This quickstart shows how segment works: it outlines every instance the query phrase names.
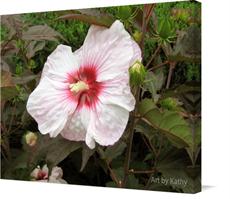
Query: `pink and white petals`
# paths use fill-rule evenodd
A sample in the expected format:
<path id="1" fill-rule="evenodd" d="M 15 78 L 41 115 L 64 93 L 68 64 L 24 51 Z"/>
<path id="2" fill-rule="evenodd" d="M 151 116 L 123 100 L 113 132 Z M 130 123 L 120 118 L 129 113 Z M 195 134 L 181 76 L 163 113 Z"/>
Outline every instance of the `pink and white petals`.
<path id="1" fill-rule="evenodd" d="M 67 184 L 67 182 L 63 179 L 62 178 L 63 176 L 63 172 L 61 168 L 56 166 L 57 167 L 53 167 L 51 171 L 51 175 L 49 177 L 49 170 L 46 164 L 42 167 L 42 169 L 38 166 L 32 171 L 30 175 L 32 179 L 31 179 L 32 181 L 47 182 L 58 183 Z"/>
<path id="2" fill-rule="evenodd" d="M 72 51 L 71 47 L 64 45 L 58 45 L 56 49 L 49 55 L 43 69 L 42 73 L 42 77 L 46 76 L 53 80 L 66 83 L 68 78 L 68 73 L 71 73 L 69 72 L 74 71 L 80 67 L 79 62 L 80 62 L 74 55 Z"/>
<path id="3" fill-rule="evenodd" d="M 48 181 L 48 176 L 49 170 L 47 166 L 48 165 L 44 165 L 41 169 L 40 166 L 38 166 L 32 171 L 30 175 L 32 179 L 32 180 L 39 181 L 44 181 L 44 182 Z"/>
<path id="4" fill-rule="evenodd" d="M 140 61 L 141 62 L 142 61 L 141 50 L 138 44 L 133 40 L 132 41 L 133 51 L 134 53 L 132 58 L 130 62 L 130 66 L 132 66 L 136 61 Z"/>
<path id="5" fill-rule="evenodd" d="M 100 100 L 102 104 L 108 104 L 106 105 L 113 104 L 120 106 L 128 111 L 132 111 L 134 109 L 135 105 L 135 99 L 131 92 L 129 84 L 129 77 L 128 73 L 124 73 L 122 77 L 114 78 L 113 80 L 107 81 L 106 82 L 104 86 L 105 88 L 99 97 Z"/>
<path id="6" fill-rule="evenodd" d="M 66 90 L 68 89 L 68 85 L 65 83 L 58 82 L 51 80 L 47 77 L 43 77 L 40 81 L 39 85 L 36 88 L 29 97 L 27 104 L 27 110 L 32 117 L 37 121 L 39 130 L 43 134 L 50 134 L 51 137 L 56 137 L 64 128 L 69 118 L 74 112 L 76 108 L 76 102 L 71 101 L 66 94 Z"/>
<path id="7" fill-rule="evenodd" d="M 53 183 L 57 183 L 66 184 L 68 183 L 63 179 L 62 180 L 63 175 L 63 171 L 62 171 L 61 167 L 56 167 L 58 166 L 54 167 L 53 166 L 51 173 L 51 175 L 49 177 L 49 182 Z"/>
<path id="8" fill-rule="evenodd" d="M 119 21 L 115 21 L 109 29 L 102 27 L 95 26 L 91 26 L 89 30 L 84 43 L 82 47 L 83 51 L 83 65 L 92 65 L 97 68 L 98 76 L 97 81 L 101 82 L 106 80 L 110 80 L 116 77 L 121 75 L 128 70 L 130 66 L 130 62 L 133 57 L 134 53 L 133 45 L 131 36 L 129 34 L 124 28 L 123 24 Z"/>
<path id="9" fill-rule="evenodd" d="M 88 130 L 89 135 L 98 143 L 101 145 L 105 146 L 112 145 L 119 140 L 119 139 L 122 135 L 126 127 L 128 121 L 129 115 L 129 111 L 119 106 L 115 105 L 106 105 L 100 104 L 102 105 L 98 106 L 97 112 L 93 113 L 91 117 L 91 119 Z"/>
<path id="10" fill-rule="evenodd" d="M 75 112 L 70 118 L 66 125 L 66 126 L 61 133 L 62 136 L 67 139 L 73 141 L 84 141 L 85 139 L 88 125 L 89 119 L 90 116 L 88 111 L 87 108 L 83 108 L 80 110 Z"/>
<path id="11" fill-rule="evenodd" d="M 31 116 L 37 121 L 39 129 L 42 134 L 49 134 L 54 137 L 60 134 L 66 139 L 74 141 L 85 141 L 90 148 L 95 148 L 95 142 L 105 146 L 112 145 L 120 139 L 127 125 L 129 116 L 129 112 L 133 110 L 135 106 L 135 99 L 131 92 L 129 82 L 129 67 L 138 60 L 141 61 L 141 51 L 137 43 L 133 40 L 120 21 L 115 21 L 110 28 L 95 26 L 91 26 L 82 47 L 73 53 L 69 46 L 59 45 L 53 53 L 48 58 L 43 70 L 42 77 L 39 84 L 29 97 L 27 105 L 27 109 Z"/>

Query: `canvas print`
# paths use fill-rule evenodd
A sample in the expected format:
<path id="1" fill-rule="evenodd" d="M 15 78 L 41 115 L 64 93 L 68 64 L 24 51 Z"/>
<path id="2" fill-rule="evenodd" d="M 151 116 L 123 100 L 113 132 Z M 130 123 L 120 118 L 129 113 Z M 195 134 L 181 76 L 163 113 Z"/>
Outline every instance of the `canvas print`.
<path id="1" fill-rule="evenodd" d="M 188 193 L 195 193 L 201 191 L 201 4 L 194 1 L 185 1 L 181 2 L 159 3 L 83 9 L 1 16 L 1 178 L 28 181 L 47 183 L 57 183 L 134 189 Z"/>

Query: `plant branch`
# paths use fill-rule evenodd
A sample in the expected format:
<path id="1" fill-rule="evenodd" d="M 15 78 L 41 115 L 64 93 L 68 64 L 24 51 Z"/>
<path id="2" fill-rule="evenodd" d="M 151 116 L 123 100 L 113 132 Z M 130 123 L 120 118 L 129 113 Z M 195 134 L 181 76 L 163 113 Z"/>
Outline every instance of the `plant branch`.
<path id="1" fill-rule="evenodd" d="M 176 65 L 176 62 L 171 62 L 170 65 L 169 72 L 166 85 L 166 89 L 170 89 L 169 88 L 171 81 L 174 69 Z"/>
<path id="2" fill-rule="evenodd" d="M 161 48 L 161 44 L 160 46 L 159 44 L 155 51 L 146 65 L 146 68 L 148 68 L 150 64 L 151 64 L 154 59 L 158 54 Z"/>
<path id="3" fill-rule="evenodd" d="M 110 173 L 110 176 L 115 183 L 116 183 L 118 187 L 122 187 L 122 182 L 120 179 L 119 181 L 115 173 L 112 169 L 109 162 L 104 158 L 101 159 L 104 159 L 107 167 Z M 99 148 L 97 148 L 97 153 L 102 157 L 103 157 L 103 151 L 102 153 L 103 150 Z"/>
<path id="4" fill-rule="evenodd" d="M 123 188 L 126 184 L 128 175 L 129 175 L 129 169 L 130 165 L 131 155 L 132 146 L 133 138 L 135 123 L 135 119 L 136 119 L 135 117 L 137 109 L 135 108 L 133 112 L 132 113 L 132 117 L 130 125 L 129 139 L 128 143 L 128 147 L 127 149 L 125 162 L 124 167 L 124 174 L 125 172 L 124 179 L 122 185 Z M 138 102 L 140 94 L 140 87 L 138 87 L 135 93 L 136 102 Z"/>
<path id="5" fill-rule="evenodd" d="M 113 170 L 112 170 L 108 161 L 106 159 L 105 161 L 110 173 L 110 175 L 112 179 L 117 185 L 117 186 L 121 188 L 122 186 L 122 181 L 117 179 L 117 177 Z"/>
<path id="6" fill-rule="evenodd" d="M 154 4 L 153 4 L 149 6 L 144 6 L 143 10 L 142 25 L 142 36 L 140 44 L 141 52 L 142 52 L 142 56 L 143 56 L 144 48 L 144 40 L 147 29 L 147 27 L 152 11 L 154 7 Z"/>
<path id="7" fill-rule="evenodd" d="M 170 63 L 168 62 L 170 61 L 166 61 L 164 62 L 163 62 L 148 69 L 148 71 L 155 70 L 156 70 Z"/>

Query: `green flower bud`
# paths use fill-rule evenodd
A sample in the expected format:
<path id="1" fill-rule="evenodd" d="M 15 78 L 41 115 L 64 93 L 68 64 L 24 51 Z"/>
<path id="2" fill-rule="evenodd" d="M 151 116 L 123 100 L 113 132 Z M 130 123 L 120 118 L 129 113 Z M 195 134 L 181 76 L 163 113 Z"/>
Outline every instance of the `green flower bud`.
<path id="1" fill-rule="evenodd" d="M 131 85 L 137 86 L 143 83 L 145 79 L 146 71 L 145 67 L 144 66 L 140 61 L 136 61 L 130 68 L 129 70 L 130 76 L 130 81 Z"/>
<path id="2" fill-rule="evenodd" d="M 139 43 L 141 42 L 142 34 L 142 33 L 137 30 L 135 30 L 134 34 L 133 32 L 133 37 L 136 42 Z"/>
<path id="3" fill-rule="evenodd" d="M 179 106 L 183 104 L 176 98 L 169 97 L 164 99 L 160 102 L 161 107 L 165 108 L 169 110 L 175 111 L 180 109 L 180 108 Z"/>
<path id="4" fill-rule="evenodd" d="M 26 144 L 30 146 L 31 147 L 35 146 L 37 142 L 38 137 L 35 133 L 28 131 L 25 136 L 25 140 Z"/>

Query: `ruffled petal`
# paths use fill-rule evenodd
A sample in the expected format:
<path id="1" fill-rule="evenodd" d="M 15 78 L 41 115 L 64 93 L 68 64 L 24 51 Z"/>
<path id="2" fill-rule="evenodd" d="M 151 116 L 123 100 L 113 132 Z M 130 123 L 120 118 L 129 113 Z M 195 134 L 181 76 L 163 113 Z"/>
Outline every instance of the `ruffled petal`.
<path id="1" fill-rule="evenodd" d="M 130 66 L 132 66 L 136 61 L 140 61 L 141 63 L 142 59 L 141 54 L 141 50 L 138 44 L 133 40 L 132 41 L 133 51 L 134 53 L 132 58 L 130 62 Z"/>
<path id="2" fill-rule="evenodd" d="M 78 57 L 74 56 L 73 51 L 72 53 L 71 47 L 64 45 L 58 45 L 56 49 L 48 56 L 47 61 L 44 66 L 42 74 L 42 79 L 45 75 L 46 76 L 56 81 L 63 82 L 67 82 L 68 80 L 68 73 L 69 75 L 72 71 L 76 71 L 79 67 L 79 64 Z"/>
<path id="3" fill-rule="evenodd" d="M 127 72 L 130 65 L 131 60 L 133 59 L 134 53 L 133 41 L 129 34 L 125 29 L 122 23 L 117 20 L 112 25 L 109 29 L 107 28 L 92 25 L 89 30 L 84 43 L 82 47 L 82 54 L 83 58 L 80 66 L 92 66 L 97 67 L 97 72 L 98 74 L 97 81 L 101 82 L 102 81 L 109 80 L 121 75 L 125 72 Z"/>
<path id="4" fill-rule="evenodd" d="M 108 81 L 104 84 L 104 88 L 101 93 L 98 97 L 99 98 L 101 103 L 106 104 L 114 104 L 120 106 L 125 109 L 129 111 L 131 111 L 134 109 L 135 105 L 135 99 L 132 93 L 131 92 L 129 84 L 129 75 L 128 73 L 124 73 L 122 77 L 118 77 L 113 79 L 113 80 Z"/>
<path id="5" fill-rule="evenodd" d="M 69 116 L 74 112 L 77 106 L 76 102 L 71 100 L 69 96 L 68 97 L 69 89 L 68 84 L 51 80 L 45 76 L 41 79 L 39 84 L 29 97 L 27 104 L 27 110 L 31 116 L 35 119 L 38 124 L 39 131 L 43 134 L 47 134 L 49 133 L 51 137 L 55 137 L 62 131 L 65 126 Z"/>
<path id="6" fill-rule="evenodd" d="M 86 141 L 85 139 L 86 144 L 90 149 L 94 149 L 95 147 L 95 141 L 93 137 L 91 129 L 90 128 L 92 127 L 89 127 L 89 128 L 86 135 Z"/>
<path id="7" fill-rule="evenodd" d="M 56 179 L 62 178 L 63 174 L 63 172 L 61 168 L 62 167 L 56 167 L 58 166 L 54 167 L 53 166 L 50 177 L 52 177 Z"/>
<path id="8" fill-rule="evenodd" d="M 34 179 L 37 179 L 38 177 L 38 175 L 41 170 L 40 168 L 36 168 L 31 172 L 30 176 Z"/>
<path id="9" fill-rule="evenodd" d="M 61 133 L 62 136 L 66 139 L 74 141 L 84 141 L 86 136 L 86 133 L 90 116 L 89 114 L 90 114 L 87 108 L 83 108 L 80 110 L 75 112 L 71 117 L 67 123 L 66 126 Z"/>
<path id="10" fill-rule="evenodd" d="M 42 169 L 42 173 L 43 172 L 47 174 L 45 177 L 48 177 L 49 171 L 49 169 L 47 165 L 46 164 L 42 167 L 41 171 Z"/>
<path id="11" fill-rule="evenodd" d="M 97 113 L 92 113 L 90 123 L 88 128 L 87 133 L 88 134 L 98 143 L 105 146 L 112 145 L 119 140 L 119 139 L 122 135 L 126 127 L 128 120 L 129 116 L 129 112 L 127 110 L 115 105 L 101 105 L 97 107 Z"/>

